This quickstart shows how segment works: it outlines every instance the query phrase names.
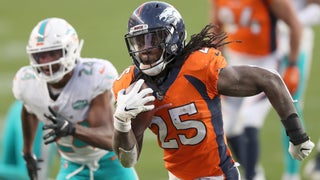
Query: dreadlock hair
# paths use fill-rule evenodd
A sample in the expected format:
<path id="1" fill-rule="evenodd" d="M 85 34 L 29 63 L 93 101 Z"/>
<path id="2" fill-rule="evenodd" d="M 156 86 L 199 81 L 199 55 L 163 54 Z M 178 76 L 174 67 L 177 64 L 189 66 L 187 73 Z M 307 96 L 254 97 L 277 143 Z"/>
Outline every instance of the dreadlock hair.
<path id="1" fill-rule="evenodd" d="M 200 33 L 192 35 L 189 42 L 187 44 L 184 48 L 181 53 L 181 56 L 185 59 L 187 59 L 189 55 L 193 53 L 194 51 L 199 50 L 205 47 L 212 48 L 217 48 L 227 44 L 232 43 L 223 41 L 227 39 L 227 34 L 219 29 L 218 26 L 216 26 L 212 24 L 208 24 L 202 29 Z"/>
<path id="2" fill-rule="evenodd" d="M 189 41 L 179 54 L 175 57 L 175 63 L 169 63 L 164 71 L 163 71 L 158 75 L 155 77 L 150 77 L 146 75 L 139 70 L 135 77 L 133 81 L 135 81 L 139 79 L 143 79 L 148 82 L 152 82 L 154 84 L 161 84 L 161 77 L 163 78 L 168 73 L 169 69 L 179 66 L 181 66 L 184 62 L 189 56 L 191 54 L 195 51 L 199 50 L 205 47 L 212 48 L 217 48 L 223 46 L 232 42 L 239 42 L 237 41 L 224 42 L 227 38 L 227 34 L 219 29 L 218 26 L 216 26 L 212 24 L 208 24 L 202 29 L 200 33 L 192 35 Z M 160 83 L 156 82 L 155 78 L 156 79 L 158 79 Z M 157 89 L 157 85 L 155 88 Z"/>

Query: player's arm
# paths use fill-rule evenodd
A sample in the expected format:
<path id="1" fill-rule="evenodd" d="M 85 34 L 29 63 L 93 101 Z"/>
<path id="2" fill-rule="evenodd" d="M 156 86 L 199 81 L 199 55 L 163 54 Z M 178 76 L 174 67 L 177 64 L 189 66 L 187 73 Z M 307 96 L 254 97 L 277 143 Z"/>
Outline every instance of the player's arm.
<path id="1" fill-rule="evenodd" d="M 28 112 L 24 106 L 23 107 L 21 112 L 21 116 L 23 135 L 23 139 L 24 141 L 23 146 L 23 150 L 22 154 L 25 161 L 28 172 L 28 174 L 31 180 L 35 180 L 38 178 L 37 173 L 37 172 L 40 168 L 37 167 L 37 159 L 33 153 L 33 147 L 34 141 L 36 134 L 39 121 L 35 115 Z"/>
<path id="2" fill-rule="evenodd" d="M 149 120 L 145 119 L 133 118 L 131 121 L 131 127 L 129 131 L 127 132 L 122 130 L 118 128 L 115 129 L 114 134 L 114 140 L 113 142 L 114 150 L 118 156 L 120 160 L 120 161 L 124 167 L 130 167 L 134 165 L 137 161 L 139 158 L 141 151 L 143 142 L 144 132 L 147 128 L 148 127 L 146 122 Z M 115 123 L 119 122 L 117 121 L 119 120 L 115 119 Z"/>
<path id="3" fill-rule="evenodd" d="M 143 80 L 138 80 L 132 87 L 132 89 L 128 92 L 126 94 L 124 88 L 118 92 L 117 105 L 116 110 L 114 114 L 114 125 L 115 129 L 114 133 L 113 146 L 114 150 L 118 156 L 121 163 L 124 167 L 131 167 L 135 165 L 139 157 L 143 139 L 143 135 L 144 131 L 147 127 L 144 120 L 139 121 L 138 118 L 136 120 L 137 115 L 142 112 L 152 110 L 154 107 L 154 105 L 147 105 L 147 103 L 155 100 L 154 96 L 150 95 L 153 91 L 149 88 L 144 89 L 140 90 L 144 82 Z"/>
<path id="4" fill-rule="evenodd" d="M 43 128 L 44 130 L 48 129 L 52 130 L 43 136 L 46 144 L 54 142 L 57 138 L 71 135 L 91 145 L 99 148 L 108 150 L 112 150 L 113 121 L 113 105 L 111 102 L 112 95 L 111 91 L 105 91 L 105 92 L 97 96 L 91 101 L 89 110 L 88 117 L 85 121 L 89 124 L 89 127 L 84 126 L 79 124 L 75 124 L 71 122 L 65 117 L 56 112 L 50 107 L 49 108 L 50 114 L 46 114 L 44 115 L 47 119 L 52 121 L 52 123 L 44 125 Z"/>
<path id="5" fill-rule="evenodd" d="M 38 120 L 35 115 L 28 112 L 24 106 L 23 106 L 21 114 L 22 125 L 23 133 L 23 141 L 24 139 L 23 152 L 25 154 L 32 154 L 33 152 L 33 145 L 36 134 L 37 129 L 39 121 Z"/>
<path id="6" fill-rule="evenodd" d="M 119 159 L 121 163 L 124 167 L 131 167 L 135 165 L 139 157 L 141 148 L 138 144 L 142 144 L 142 139 L 140 139 L 140 142 L 138 142 L 135 135 L 132 130 L 131 128 L 128 132 L 122 132 L 118 130 L 115 130 L 114 133 L 113 147 L 115 152 L 119 158 Z"/>
<path id="7" fill-rule="evenodd" d="M 299 55 L 299 51 L 301 42 L 302 32 L 302 25 L 301 25 L 296 12 L 294 9 L 292 2 L 288 0 L 273 0 L 270 5 L 271 9 L 271 10 L 275 15 L 278 18 L 282 20 L 288 25 L 290 32 L 289 34 L 290 38 L 289 43 L 290 49 L 287 59 L 288 57 L 288 65 L 283 75 L 283 79 L 287 86 L 291 94 L 295 94 L 298 88 L 300 81 L 300 75 L 299 68 L 296 66 Z"/>
<path id="8" fill-rule="evenodd" d="M 290 143 L 289 151 L 293 158 L 300 160 L 302 160 L 310 154 L 314 146 L 313 142 L 311 142 L 304 129 L 298 116 L 294 106 L 293 101 L 283 81 L 280 76 L 276 71 L 272 72 L 266 69 L 261 68 L 252 66 L 230 66 L 220 70 L 218 82 L 217 87 L 220 94 L 231 96 L 236 96 L 241 97 L 255 95 L 259 93 L 264 92 L 275 109 L 280 117 L 283 125 L 286 130 L 288 137 L 289 135 Z"/>
<path id="9" fill-rule="evenodd" d="M 269 100 L 276 110 L 281 118 L 281 119 L 285 119 L 291 114 L 296 112 L 295 107 L 294 109 L 293 101 L 286 87 L 281 78 L 277 72 L 272 72 L 269 70 L 261 68 L 254 66 L 230 66 L 220 70 L 218 84 L 218 90 L 220 94 L 231 96 L 237 96 L 242 97 L 255 95 L 263 92 L 268 96 Z"/>
<path id="10" fill-rule="evenodd" d="M 93 99 L 90 104 L 90 109 L 88 115 L 87 121 L 90 127 L 86 127 L 78 124 L 75 125 L 75 132 L 74 137 L 75 137 L 93 146 L 108 150 L 112 150 L 112 143 L 113 129 L 114 131 L 113 124 L 113 112 L 114 108 L 112 102 L 112 95 L 111 91 L 106 91 Z"/>
<path id="11" fill-rule="evenodd" d="M 288 58 L 290 62 L 290 63 L 295 64 L 298 59 L 299 54 L 299 50 L 302 34 L 302 26 L 299 21 L 296 13 L 292 4 L 293 3 L 288 0 L 273 0 L 270 5 L 271 10 L 276 16 L 278 18 L 284 21 L 288 26 L 290 30 L 290 52 Z"/>

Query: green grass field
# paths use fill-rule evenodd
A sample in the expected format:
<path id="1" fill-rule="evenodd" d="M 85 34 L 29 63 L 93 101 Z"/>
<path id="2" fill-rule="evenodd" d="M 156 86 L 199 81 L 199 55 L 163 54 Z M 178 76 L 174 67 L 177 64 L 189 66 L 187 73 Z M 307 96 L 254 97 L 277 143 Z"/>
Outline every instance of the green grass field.
<path id="1" fill-rule="evenodd" d="M 100 0 L 92 1 L 72 0 L 64 1 L 60 0 L 52 1 L 29 0 L 31 1 L 6 0 L 2 0 L 0 8 L 0 80 L 1 87 L 0 96 L 0 128 L 7 110 L 14 98 L 11 92 L 11 82 L 15 72 L 23 65 L 27 65 L 29 61 L 25 52 L 25 47 L 31 31 L 38 21 L 48 17 L 59 17 L 64 18 L 70 22 L 77 30 L 79 37 L 83 38 L 85 41 L 82 53 L 82 57 L 94 57 L 108 59 L 115 65 L 120 73 L 127 66 L 132 62 L 128 55 L 123 37 L 125 33 L 128 19 L 134 9 L 144 1 L 139 0 L 118 2 L 114 1 L 104 1 Z M 261 156 L 268 180 L 279 180 L 283 170 L 283 157 L 280 132 L 281 123 L 273 110 L 266 121 L 261 133 L 262 143 Z M 318 129 L 319 125 L 318 119 L 319 115 L 320 89 L 319 83 L 316 79 L 320 76 L 319 68 L 320 64 L 318 57 L 320 57 L 320 29 L 316 28 L 316 35 L 315 50 L 311 73 L 305 99 L 305 117 L 306 127 L 313 140 L 317 141 L 319 137 Z M 162 151 L 158 148 L 155 137 L 148 131 L 146 136 L 141 158 L 136 167 L 141 180 L 162 180 L 167 179 L 167 173 L 163 166 L 162 155 Z M 195 1 L 171 0 L 166 1 L 174 5 L 181 13 L 185 21 L 189 36 L 200 31 L 209 21 L 209 7 L 207 1 Z M 306 161 L 302 164 L 304 167 Z M 312 157 L 316 154 L 313 152 Z"/>

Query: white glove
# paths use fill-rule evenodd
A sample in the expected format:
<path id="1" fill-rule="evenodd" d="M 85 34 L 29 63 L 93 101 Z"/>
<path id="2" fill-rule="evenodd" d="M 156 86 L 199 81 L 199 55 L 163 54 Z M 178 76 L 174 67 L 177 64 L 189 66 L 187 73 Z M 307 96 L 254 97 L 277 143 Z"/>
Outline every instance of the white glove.
<path id="1" fill-rule="evenodd" d="M 125 94 L 125 89 L 120 90 L 118 93 L 117 106 L 114 115 L 115 120 L 114 124 L 116 129 L 123 132 L 128 132 L 131 128 L 131 119 L 135 118 L 139 113 L 147 111 L 154 109 L 154 105 L 146 105 L 146 103 L 151 102 L 155 100 L 155 97 L 151 95 L 148 95 L 153 93 L 153 90 L 150 88 L 143 89 L 140 91 L 141 87 L 145 80 L 141 79 L 135 83 L 130 91 Z"/>
<path id="2" fill-rule="evenodd" d="M 314 144 L 312 141 L 309 140 L 304 142 L 303 143 L 298 145 L 294 145 L 294 144 L 290 142 L 289 148 L 289 152 L 293 158 L 300 161 L 306 158 L 311 152 L 315 145 Z"/>

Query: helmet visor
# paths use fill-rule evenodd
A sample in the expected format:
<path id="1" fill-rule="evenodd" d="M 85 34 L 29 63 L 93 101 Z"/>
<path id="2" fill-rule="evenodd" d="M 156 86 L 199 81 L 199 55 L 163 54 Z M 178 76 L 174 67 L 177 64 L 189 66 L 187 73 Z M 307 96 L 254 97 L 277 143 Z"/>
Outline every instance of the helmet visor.
<path id="1" fill-rule="evenodd" d="M 126 36 L 127 42 L 129 46 L 131 52 L 139 52 L 149 50 L 153 48 L 163 48 L 166 41 L 167 37 L 169 33 L 164 29 L 160 29 L 162 30 L 158 30 L 152 31 L 147 33 L 130 36 L 131 35 Z"/>
<path id="2" fill-rule="evenodd" d="M 37 62 L 35 63 L 41 64 L 40 59 L 43 59 L 47 56 L 51 57 L 55 60 L 57 60 L 61 58 L 63 55 L 64 57 L 63 51 L 62 49 L 58 49 L 58 50 L 47 51 L 43 52 L 33 53 L 31 54 L 33 59 Z"/>

